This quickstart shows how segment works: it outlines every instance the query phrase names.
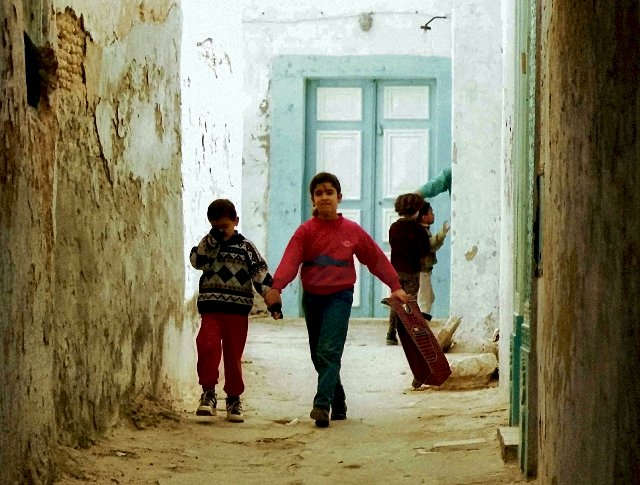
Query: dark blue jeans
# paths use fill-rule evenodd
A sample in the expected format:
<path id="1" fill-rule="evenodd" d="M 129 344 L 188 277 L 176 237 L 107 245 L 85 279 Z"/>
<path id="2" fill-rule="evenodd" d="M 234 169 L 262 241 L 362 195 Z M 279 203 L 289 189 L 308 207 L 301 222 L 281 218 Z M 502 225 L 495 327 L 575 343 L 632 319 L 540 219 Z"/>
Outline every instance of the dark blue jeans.
<path id="1" fill-rule="evenodd" d="M 303 292 L 302 302 L 308 333 L 311 358 L 318 375 L 317 393 L 314 398 L 313 406 L 328 410 L 332 407 L 337 410 L 346 410 L 346 400 L 344 390 L 340 380 L 341 359 L 347 335 L 349 321 L 353 299 L 353 288 L 326 295 L 320 295 Z"/>

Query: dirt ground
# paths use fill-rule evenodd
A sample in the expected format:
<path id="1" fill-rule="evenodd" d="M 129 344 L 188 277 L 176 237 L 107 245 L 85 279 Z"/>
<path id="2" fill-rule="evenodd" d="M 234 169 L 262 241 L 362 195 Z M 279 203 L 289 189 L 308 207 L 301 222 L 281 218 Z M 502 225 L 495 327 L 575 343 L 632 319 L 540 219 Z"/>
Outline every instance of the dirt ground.
<path id="1" fill-rule="evenodd" d="M 496 387 L 467 391 L 413 390 L 408 366 L 401 348 L 385 345 L 385 324 L 379 321 L 352 321 L 343 360 L 342 379 L 347 394 L 348 420 L 332 422 L 329 428 L 319 429 L 308 416 L 316 386 L 315 374 L 309 358 L 304 323 L 300 320 L 275 321 L 259 319 L 252 320 L 244 361 L 246 389 L 244 396 L 245 423 L 232 423 L 225 421 L 223 385 L 219 389 L 218 417 L 204 418 L 194 416 L 196 402 L 177 403 L 173 409 L 145 401 L 134 417 L 141 430 L 129 423 L 115 429 L 101 441 L 87 450 L 67 450 L 66 474 L 57 483 L 66 485 L 79 483 L 183 485 L 208 483 L 269 484 L 301 485 L 306 484 L 515 484 L 526 483 L 516 464 L 505 464 L 501 458 L 496 428 L 507 425 L 507 403 L 504 394 Z"/>

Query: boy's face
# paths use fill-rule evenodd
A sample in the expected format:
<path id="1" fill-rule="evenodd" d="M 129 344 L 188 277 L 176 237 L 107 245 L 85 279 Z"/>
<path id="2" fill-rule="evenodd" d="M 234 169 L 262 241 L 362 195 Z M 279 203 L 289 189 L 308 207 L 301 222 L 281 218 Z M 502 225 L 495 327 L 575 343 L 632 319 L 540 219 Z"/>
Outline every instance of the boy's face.
<path id="1" fill-rule="evenodd" d="M 237 218 L 233 220 L 226 216 L 219 219 L 210 220 L 212 227 L 219 230 L 223 235 L 222 239 L 226 241 L 234 235 L 239 219 Z"/>
<path id="2" fill-rule="evenodd" d="M 313 192 L 312 199 L 313 204 L 318 212 L 318 218 L 330 220 L 337 218 L 337 208 L 342 198 L 342 195 L 338 193 L 334 186 L 330 183 L 327 182 L 316 185 Z"/>
<path id="3" fill-rule="evenodd" d="M 429 225 L 433 224 L 435 220 L 435 216 L 432 209 L 429 209 L 427 213 L 422 215 L 421 218 L 420 222 L 423 224 Z"/>

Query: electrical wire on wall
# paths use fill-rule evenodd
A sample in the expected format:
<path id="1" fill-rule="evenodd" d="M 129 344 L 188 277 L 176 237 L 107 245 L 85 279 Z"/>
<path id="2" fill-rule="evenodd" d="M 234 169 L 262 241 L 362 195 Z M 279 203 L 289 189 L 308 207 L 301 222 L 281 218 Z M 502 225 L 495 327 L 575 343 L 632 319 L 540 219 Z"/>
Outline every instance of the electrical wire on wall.
<path id="1" fill-rule="evenodd" d="M 285 24 L 291 24 L 331 20 L 340 20 L 354 18 L 361 18 L 364 14 L 372 17 L 379 16 L 415 16 L 423 18 L 432 18 L 424 25 L 428 27 L 424 30 L 430 30 L 429 24 L 432 20 L 437 18 L 444 19 L 448 18 L 449 14 L 435 15 L 432 13 L 415 10 L 402 12 L 396 11 L 372 11 L 349 14 L 329 15 L 324 13 L 324 11 L 319 11 L 317 16 L 312 17 L 290 18 L 267 18 L 265 12 L 261 12 L 261 16 L 243 19 L 242 23 Z"/>

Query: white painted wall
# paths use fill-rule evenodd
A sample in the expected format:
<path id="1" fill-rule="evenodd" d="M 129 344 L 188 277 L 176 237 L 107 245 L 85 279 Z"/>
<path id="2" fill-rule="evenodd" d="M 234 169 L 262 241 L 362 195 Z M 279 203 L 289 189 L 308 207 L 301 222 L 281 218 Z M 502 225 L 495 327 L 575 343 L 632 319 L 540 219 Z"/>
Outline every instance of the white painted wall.
<path id="1" fill-rule="evenodd" d="M 502 241 L 501 222 L 503 214 L 502 178 L 509 176 L 502 169 L 503 66 L 502 59 L 503 36 L 501 3 L 494 0 L 408 1 L 347 2 L 331 1 L 318 6 L 315 2 L 286 0 L 278 2 L 247 0 L 242 20 L 245 46 L 245 70 L 243 210 L 246 232 L 262 251 L 266 250 L 268 212 L 267 207 L 269 156 L 269 91 L 270 65 L 274 56 L 296 54 L 335 55 L 378 55 L 391 54 L 453 57 L 453 172 L 454 196 L 452 202 L 452 313 L 463 316 L 463 323 L 460 328 L 458 350 L 480 351 L 489 348 L 491 335 L 501 324 L 499 308 L 501 280 L 506 291 L 509 287 L 508 279 L 501 277 L 501 248 L 510 245 L 509 235 Z M 363 12 L 373 12 L 373 26 L 365 33 L 359 28 L 358 15 Z M 449 19 L 433 21 L 431 31 L 425 32 L 418 27 L 435 15 L 446 15 Z M 512 270 L 503 266 L 504 275 Z"/>
<path id="2" fill-rule="evenodd" d="M 452 257 L 451 312 L 464 318 L 456 335 L 459 343 L 458 350 L 479 351 L 489 347 L 493 331 L 499 327 L 499 290 L 500 276 L 502 152 L 501 148 L 502 92 L 502 48 L 501 3 L 494 0 L 455 0 L 453 10 L 453 142 Z"/>
<path id="3" fill-rule="evenodd" d="M 185 301 L 185 325 L 167 338 L 168 351 L 164 355 L 176 357 L 175 362 L 170 363 L 173 375 L 177 371 L 183 380 L 182 390 L 197 383 L 195 360 L 195 337 L 199 323 L 195 301 L 200 273 L 191 267 L 188 259 L 190 250 L 210 229 L 206 214 L 208 205 L 216 198 L 229 198 L 235 205 L 240 215 L 242 210 L 241 186 L 242 182 L 242 70 L 243 58 L 241 28 L 241 4 L 237 2 L 202 0 L 182 1 L 183 23 L 181 61 L 182 155 L 184 235 Z"/>
<path id="4" fill-rule="evenodd" d="M 514 305 L 514 269 L 514 255 L 513 251 L 514 237 L 513 176 L 512 152 L 514 142 L 515 82 L 515 47 L 516 43 L 515 18 L 515 7 L 513 2 L 508 0 L 502 0 L 503 48 L 503 93 L 502 156 L 503 160 L 502 167 L 500 261 L 499 301 L 500 311 L 499 325 L 500 331 L 499 359 L 500 367 L 500 387 L 507 393 L 509 385 L 510 361 L 510 336 L 513 323 Z"/>
<path id="5" fill-rule="evenodd" d="M 283 0 L 279 1 L 247 0 L 243 16 L 243 25 L 245 48 L 244 160 L 243 181 L 243 215 L 247 237 L 251 238 L 262 252 L 266 254 L 268 210 L 269 130 L 269 87 L 271 62 L 276 55 L 418 55 L 451 57 L 451 19 L 436 20 L 431 23 L 432 30 L 426 32 L 418 28 L 435 15 L 450 15 L 452 1 L 430 1 L 400 0 L 392 3 L 385 0 L 370 1 L 356 0 L 349 2 L 334 0 L 320 3 L 309 1 Z M 373 23 L 368 33 L 359 27 L 359 15 L 364 12 L 372 12 Z M 270 263 L 275 269 L 276 261 Z"/>

